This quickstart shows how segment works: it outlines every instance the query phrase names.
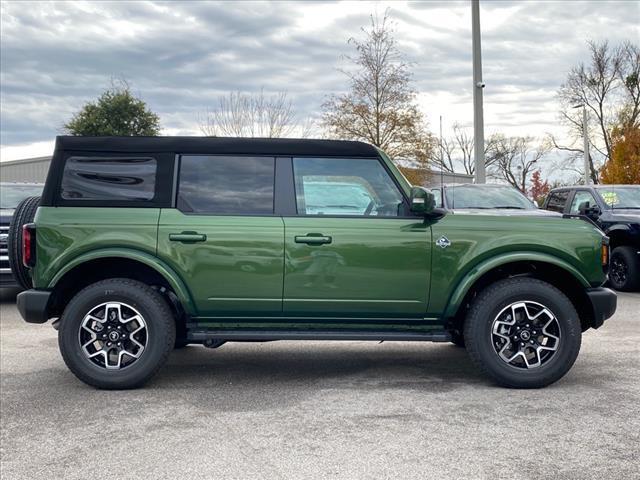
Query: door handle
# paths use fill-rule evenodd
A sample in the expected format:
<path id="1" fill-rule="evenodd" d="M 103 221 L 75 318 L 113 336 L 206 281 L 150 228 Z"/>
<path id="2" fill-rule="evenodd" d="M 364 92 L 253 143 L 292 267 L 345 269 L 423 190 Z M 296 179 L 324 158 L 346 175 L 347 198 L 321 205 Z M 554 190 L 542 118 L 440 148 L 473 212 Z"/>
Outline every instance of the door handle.
<path id="1" fill-rule="evenodd" d="M 193 243 L 202 242 L 206 241 L 207 237 L 205 234 L 200 234 L 196 232 L 189 231 L 185 231 L 180 233 L 169 233 L 169 240 L 184 243 Z"/>
<path id="2" fill-rule="evenodd" d="M 332 241 L 332 237 L 328 236 L 325 236 L 321 234 L 308 234 L 303 236 L 295 236 L 293 240 L 297 243 L 304 243 L 309 245 L 313 245 L 330 244 Z"/>

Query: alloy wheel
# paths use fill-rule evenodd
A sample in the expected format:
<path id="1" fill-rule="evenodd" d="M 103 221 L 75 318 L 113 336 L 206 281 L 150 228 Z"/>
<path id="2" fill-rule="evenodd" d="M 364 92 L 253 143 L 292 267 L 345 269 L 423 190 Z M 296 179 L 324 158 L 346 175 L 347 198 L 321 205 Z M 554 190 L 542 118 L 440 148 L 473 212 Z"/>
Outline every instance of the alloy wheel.
<path id="1" fill-rule="evenodd" d="M 123 302 L 106 302 L 95 307 L 86 314 L 81 323 L 78 336 L 81 348 L 86 357 L 97 366 L 111 370 L 117 370 L 128 367 L 138 360 L 145 350 L 148 339 L 148 333 L 146 321 L 140 313 L 133 307 Z"/>
<path id="2" fill-rule="evenodd" d="M 539 367 L 549 362 L 557 352 L 560 344 L 561 332 L 560 325 L 556 317 L 550 309 L 539 303 L 531 301 L 519 301 L 511 304 L 500 311 L 493 321 L 491 333 L 491 341 L 496 354 L 511 367 L 522 369 L 530 369 Z"/>

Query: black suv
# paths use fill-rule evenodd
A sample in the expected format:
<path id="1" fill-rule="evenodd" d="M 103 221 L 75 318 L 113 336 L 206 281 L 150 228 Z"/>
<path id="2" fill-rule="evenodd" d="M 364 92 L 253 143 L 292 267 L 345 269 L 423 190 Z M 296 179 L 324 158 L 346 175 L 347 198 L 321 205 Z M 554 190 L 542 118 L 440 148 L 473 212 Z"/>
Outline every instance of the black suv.
<path id="1" fill-rule="evenodd" d="M 586 216 L 599 226 L 610 238 L 611 257 L 609 275 L 610 284 L 613 288 L 623 291 L 636 291 L 640 289 L 640 185 L 599 185 L 585 186 L 560 187 L 551 191 L 544 202 L 543 208 L 572 216 L 579 215 Z"/>

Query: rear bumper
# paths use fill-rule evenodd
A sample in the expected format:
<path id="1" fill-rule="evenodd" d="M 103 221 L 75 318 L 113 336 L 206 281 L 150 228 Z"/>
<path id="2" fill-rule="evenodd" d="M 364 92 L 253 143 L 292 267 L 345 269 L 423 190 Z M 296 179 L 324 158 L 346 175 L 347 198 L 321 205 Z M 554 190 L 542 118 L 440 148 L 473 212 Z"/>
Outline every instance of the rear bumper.
<path id="1" fill-rule="evenodd" d="M 29 323 L 44 323 L 49 319 L 48 308 L 51 293 L 50 291 L 30 289 L 22 292 L 17 295 L 16 303 L 18 310 L 25 321 Z"/>
<path id="2" fill-rule="evenodd" d="M 617 305 L 617 295 L 611 289 L 600 287 L 598 288 L 592 288 L 587 290 L 587 294 L 591 303 L 593 314 L 593 328 L 599 328 L 603 324 L 605 320 L 611 317 L 615 313 Z"/>

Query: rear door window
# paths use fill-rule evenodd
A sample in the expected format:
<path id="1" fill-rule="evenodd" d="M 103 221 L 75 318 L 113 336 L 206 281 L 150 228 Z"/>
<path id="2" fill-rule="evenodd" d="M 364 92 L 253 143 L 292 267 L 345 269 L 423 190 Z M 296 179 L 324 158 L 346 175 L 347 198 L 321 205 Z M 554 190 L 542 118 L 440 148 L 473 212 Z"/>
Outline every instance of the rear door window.
<path id="1" fill-rule="evenodd" d="M 137 202 L 152 201 L 155 195 L 157 163 L 156 159 L 151 157 L 94 157 L 72 156 L 66 160 L 61 183 L 61 196 L 62 200 L 83 201 L 118 201 Z"/>
<path id="2" fill-rule="evenodd" d="M 564 211 L 565 207 L 570 191 L 568 190 L 561 191 L 553 192 L 549 195 L 549 200 L 546 209 L 554 211 L 561 213 L 565 212 Z"/>
<path id="3" fill-rule="evenodd" d="M 274 211 L 275 158 L 269 157 L 182 155 L 180 162 L 180 167 L 177 202 L 178 208 L 184 212 L 217 215 L 271 215 Z"/>

